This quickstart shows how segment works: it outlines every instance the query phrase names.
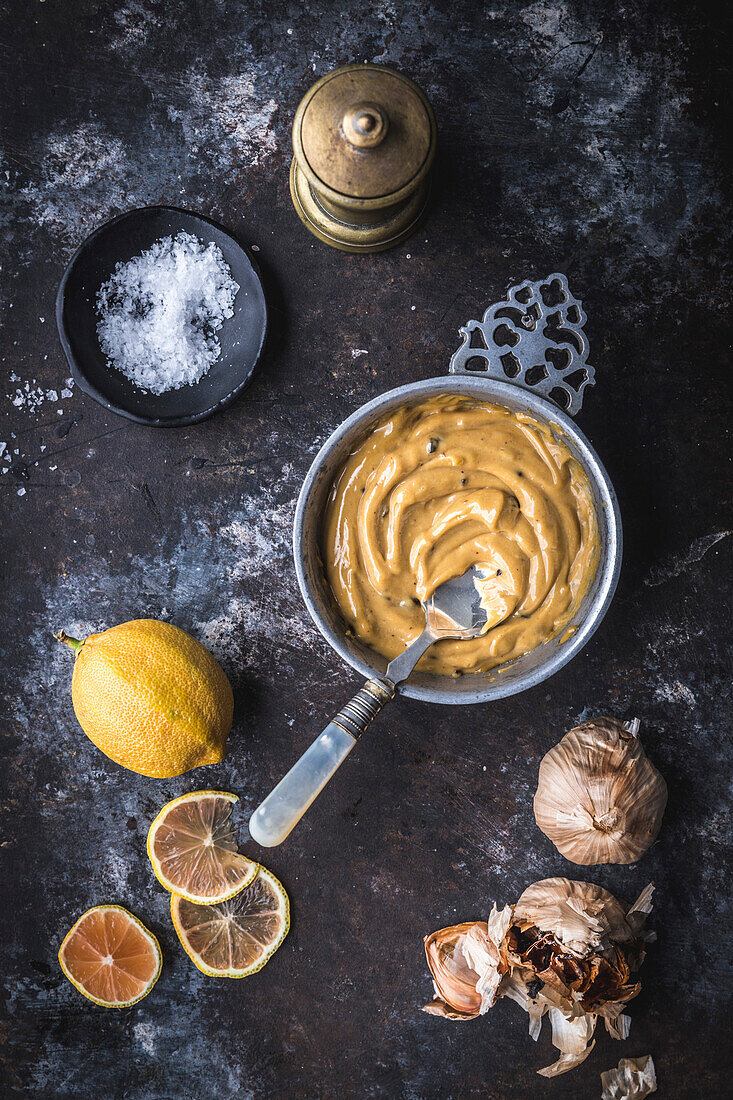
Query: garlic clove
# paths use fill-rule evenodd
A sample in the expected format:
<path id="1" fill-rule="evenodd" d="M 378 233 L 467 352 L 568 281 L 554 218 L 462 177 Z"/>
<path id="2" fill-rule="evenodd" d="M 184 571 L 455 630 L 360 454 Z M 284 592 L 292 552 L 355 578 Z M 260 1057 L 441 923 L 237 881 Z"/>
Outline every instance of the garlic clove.
<path id="1" fill-rule="evenodd" d="M 534 800 L 535 818 L 538 826 L 566 858 L 580 865 L 612 863 L 626 864 L 637 861 L 658 836 L 667 799 L 666 783 L 644 752 L 637 734 L 638 719 L 626 724 L 610 717 L 601 717 L 573 728 L 545 756 L 540 765 L 538 785 Z"/>
<path id="2" fill-rule="evenodd" d="M 441 929 L 424 938 L 427 961 L 434 983 L 436 999 L 424 1006 L 424 1011 L 451 1019 L 462 1020 L 473 1019 L 481 1013 L 482 999 L 476 988 L 479 975 L 469 964 L 459 946 L 464 936 L 471 930 L 476 929 L 485 936 L 487 931 L 487 922 L 466 922 Z"/>
<path id="3" fill-rule="evenodd" d="M 423 1008 L 427 1012 L 453 1019 L 471 1019 L 486 1012 L 495 1002 L 502 978 L 509 966 L 502 948 L 512 919 L 512 906 L 506 906 L 500 912 L 494 903 L 488 922 L 468 922 L 442 929 L 425 938 L 426 955 L 437 997 Z"/>

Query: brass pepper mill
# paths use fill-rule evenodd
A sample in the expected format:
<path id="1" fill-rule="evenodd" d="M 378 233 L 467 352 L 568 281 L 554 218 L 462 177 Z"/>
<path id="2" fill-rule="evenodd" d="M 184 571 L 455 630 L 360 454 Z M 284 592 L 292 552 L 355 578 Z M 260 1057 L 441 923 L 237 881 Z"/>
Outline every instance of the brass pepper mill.
<path id="1" fill-rule="evenodd" d="M 325 75 L 308 91 L 298 107 L 293 126 L 294 155 L 290 175 L 290 189 L 295 208 L 307 228 L 321 240 L 341 250 L 362 253 L 380 251 L 400 243 L 415 229 L 428 201 L 430 172 L 435 152 L 437 132 L 434 113 L 423 91 L 404 74 L 378 64 L 350 64 Z"/>

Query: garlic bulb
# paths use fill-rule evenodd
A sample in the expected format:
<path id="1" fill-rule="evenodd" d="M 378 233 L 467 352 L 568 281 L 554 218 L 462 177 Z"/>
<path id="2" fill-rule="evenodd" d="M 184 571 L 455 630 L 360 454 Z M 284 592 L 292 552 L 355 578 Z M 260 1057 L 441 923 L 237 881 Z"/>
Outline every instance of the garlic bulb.
<path id="1" fill-rule="evenodd" d="M 600 717 L 571 729 L 545 756 L 540 765 L 538 785 L 534 800 L 534 811 L 537 825 L 567 859 L 579 865 L 612 863 L 627 864 L 638 860 L 658 836 L 667 799 L 667 784 L 645 754 L 638 736 L 638 719 L 626 724 L 609 717 Z"/>
<path id="2" fill-rule="evenodd" d="M 626 1003 L 638 994 L 641 986 L 632 975 L 643 962 L 645 942 L 653 937 L 641 931 L 651 907 L 652 885 L 646 887 L 631 908 L 624 905 L 605 889 L 588 883 L 556 878 L 539 881 L 525 890 L 516 904 L 497 911 L 495 904 L 487 922 L 470 922 L 443 929 L 425 938 L 426 953 L 437 996 L 424 1011 L 458 1020 L 472 1019 L 488 1010 L 502 996 L 515 1001 L 528 1013 L 530 1037 L 537 1040 L 544 1014 L 549 1016 L 553 1043 L 561 1055 L 555 1063 L 537 1072 L 549 1078 L 564 1073 L 585 1060 L 595 1044 L 594 1032 L 601 1017 L 613 1038 L 627 1038 L 631 1020 L 622 1012 Z"/>

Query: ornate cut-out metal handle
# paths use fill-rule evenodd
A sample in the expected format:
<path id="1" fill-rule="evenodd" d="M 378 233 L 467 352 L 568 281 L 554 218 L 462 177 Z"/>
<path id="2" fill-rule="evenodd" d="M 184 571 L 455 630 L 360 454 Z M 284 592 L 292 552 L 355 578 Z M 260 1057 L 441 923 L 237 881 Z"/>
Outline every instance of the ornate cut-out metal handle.
<path id="1" fill-rule="evenodd" d="M 533 282 L 525 281 L 510 288 L 505 299 L 490 306 L 480 322 L 473 320 L 459 329 L 464 341 L 451 359 L 449 373 L 489 377 L 514 383 L 551 400 L 571 416 L 581 409 L 584 388 L 595 383 L 595 370 L 587 361 L 589 346 L 583 327 L 587 319 L 580 301 L 571 294 L 566 276 L 555 272 L 544 279 Z"/>

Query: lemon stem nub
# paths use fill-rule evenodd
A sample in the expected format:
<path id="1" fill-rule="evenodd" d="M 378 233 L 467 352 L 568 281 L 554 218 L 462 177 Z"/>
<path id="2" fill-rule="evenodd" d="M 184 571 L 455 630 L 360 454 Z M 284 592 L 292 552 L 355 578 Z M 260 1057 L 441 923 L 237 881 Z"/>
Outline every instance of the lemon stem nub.
<path id="1" fill-rule="evenodd" d="M 84 644 L 84 640 L 79 640 L 67 635 L 65 631 L 62 630 L 58 632 L 54 632 L 54 637 L 61 642 L 67 645 L 77 654 Z"/>

